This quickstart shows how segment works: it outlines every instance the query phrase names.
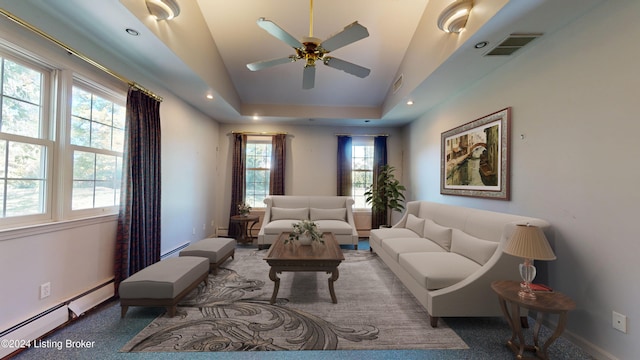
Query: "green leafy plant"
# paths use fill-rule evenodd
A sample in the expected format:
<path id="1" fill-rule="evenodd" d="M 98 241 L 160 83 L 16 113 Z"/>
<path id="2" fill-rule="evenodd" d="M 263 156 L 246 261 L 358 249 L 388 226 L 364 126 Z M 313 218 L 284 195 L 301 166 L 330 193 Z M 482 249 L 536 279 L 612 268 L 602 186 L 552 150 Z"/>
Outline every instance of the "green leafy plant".
<path id="1" fill-rule="evenodd" d="M 322 238 L 322 234 L 318 231 L 317 226 L 313 221 L 307 220 L 303 220 L 293 224 L 293 231 L 289 235 L 284 241 L 285 245 L 286 244 L 295 240 L 299 240 L 300 236 L 307 235 L 311 238 L 312 241 L 317 241 L 324 244 L 324 240 Z"/>
<path id="2" fill-rule="evenodd" d="M 252 207 L 245 203 L 240 203 L 237 205 L 238 213 L 241 215 L 248 215 L 252 209 Z"/>
<path id="3" fill-rule="evenodd" d="M 392 210 L 387 212 L 387 225 L 391 225 L 391 217 L 392 211 L 396 211 L 401 212 L 404 208 L 405 197 L 403 193 L 406 189 L 395 177 L 393 173 L 396 169 L 392 166 L 388 165 L 384 165 L 380 168 L 380 172 L 376 180 L 365 193 L 366 202 L 371 204 L 373 210 L 381 211 L 387 209 Z"/>

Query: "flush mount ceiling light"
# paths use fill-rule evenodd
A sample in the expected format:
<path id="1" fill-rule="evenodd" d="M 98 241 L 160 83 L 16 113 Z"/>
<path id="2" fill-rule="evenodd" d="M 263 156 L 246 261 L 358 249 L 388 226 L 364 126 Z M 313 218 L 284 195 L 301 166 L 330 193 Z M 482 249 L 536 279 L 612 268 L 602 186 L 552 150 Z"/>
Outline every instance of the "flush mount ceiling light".
<path id="1" fill-rule="evenodd" d="M 157 21 L 164 20 L 170 20 L 179 15 L 180 9 L 176 1 L 174 0 L 146 0 L 146 4 L 149 12 Z"/>
<path id="2" fill-rule="evenodd" d="M 438 27 L 443 31 L 449 33 L 458 33 L 464 29 L 470 12 L 473 5 L 473 0 L 456 0 L 442 11 L 438 19 Z"/>

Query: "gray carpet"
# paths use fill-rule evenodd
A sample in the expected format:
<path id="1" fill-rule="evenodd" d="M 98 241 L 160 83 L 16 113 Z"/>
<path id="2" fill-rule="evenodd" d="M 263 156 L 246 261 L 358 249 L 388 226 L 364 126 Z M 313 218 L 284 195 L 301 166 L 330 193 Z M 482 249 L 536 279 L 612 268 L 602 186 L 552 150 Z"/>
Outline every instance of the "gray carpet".
<path id="1" fill-rule="evenodd" d="M 340 278 L 334 283 L 338 304 L 331 303 L 327 280 L 328 275 L 323 273 L 282 273 L 280 290 L 276 304 L 269 305 L 273 284 L 268 277 L 269 267 L 263 259 L 267 251 L 238 248 L 234 259 L 226 263 L 217 276 L 209 275 L 208 287 L 201 286 L 180 303 L 177 317 L 171 318 L 161 315 L 139 333 L 122 348 L 121 352 L 178 352 L 272 350 L 308 350 L 463 349 L 468 348 L 464 341 L 442 321 L 437 329 L 430 328 L 426 311 L 376 256 L 367 251 L 344 250 L 346 260 L 339 266 Z"/>

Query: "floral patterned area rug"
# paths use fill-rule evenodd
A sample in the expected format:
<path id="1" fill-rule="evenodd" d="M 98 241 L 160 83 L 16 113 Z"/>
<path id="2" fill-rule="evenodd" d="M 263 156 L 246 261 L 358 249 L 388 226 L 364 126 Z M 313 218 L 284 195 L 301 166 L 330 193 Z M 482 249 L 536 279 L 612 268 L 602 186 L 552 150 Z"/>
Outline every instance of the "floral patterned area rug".
<path id="1" fill-rule="evenodd" d="M 279 350 L 340 350 L 353 349 L 366 350 L 415 349 L 468 349 L 465 343 L 441 318 L 438 328 L 431 328 L 426 311 L 378 257 L 368 251 L 343 250 L 346 259 L 339 266 L 339 278 L 334 284 L 338 303 L 333 305 L 329 292 L 327 274 L 316 272 L 282 273 L 278 298 L 274 305 L 269 304 L 274 282 L 268 279 L 269 267 L 264 259 L 267 250 L 237 248 L 234 259 L 226 262 L 216 276 L 210 274 L 207 286 L 201 285 L 179 304 L 177 316 L 170 318 L 162 314 L 123 347 L 122 352 L 264 351 Z"/>

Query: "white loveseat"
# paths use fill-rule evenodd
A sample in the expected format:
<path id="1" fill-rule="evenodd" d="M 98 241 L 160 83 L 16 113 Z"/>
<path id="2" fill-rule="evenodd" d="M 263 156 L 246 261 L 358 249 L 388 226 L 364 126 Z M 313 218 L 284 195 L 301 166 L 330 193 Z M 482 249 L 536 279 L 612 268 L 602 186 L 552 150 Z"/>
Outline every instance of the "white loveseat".
<path id="1" fill-rule="evenodd" d="M 490 287 L 491 282 L 497 280 L 520 280 L 518 266 L 522 259 L 503 253 L 502 250 L 517 224 L 531 224 L 546 229 L 550 224 L 540 219 L 423 201 L 415 201 L 406 203 L 406 211 L 401 220 L 391 228 L 372 230 L 370 234 L 370 246 L 426 309 L 432 326 L 436 328 L 439 317 L 469 317 L 502 316 L 496 295 Z"/>
<path id="2" fill-rule="evenodd" d="M 273 244 L 281 233 L 292 231 L 294 223 L 306 219 L 314 221 L 321 232 L 332 232 L 340 245 L 353 245 L 357 250 L 358 236 L 354 221 L 352 209 L 354 201 L 351 197 L 341 196 L 293 196 L 281 195 L 268 197 L 263 201 L 267 205 L 261 228 L 258 237 L 258 245 L 259 249 L 266 245 Z"/>

